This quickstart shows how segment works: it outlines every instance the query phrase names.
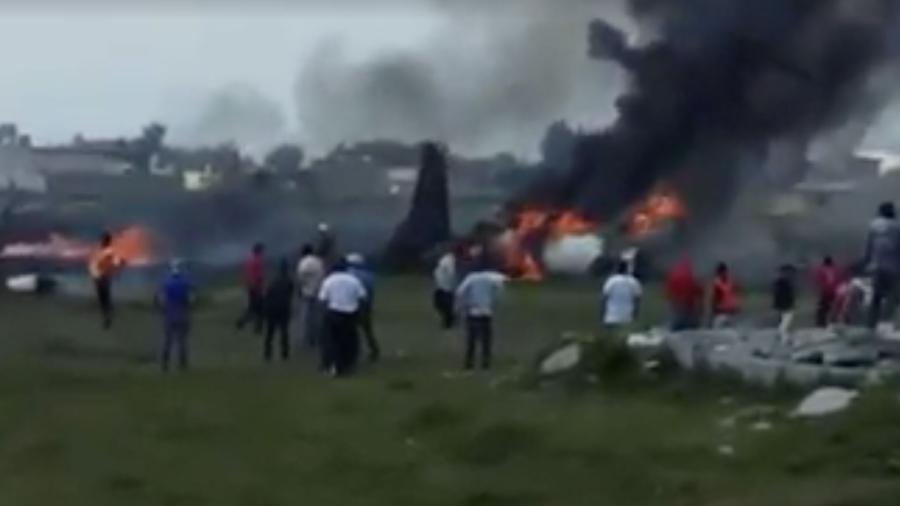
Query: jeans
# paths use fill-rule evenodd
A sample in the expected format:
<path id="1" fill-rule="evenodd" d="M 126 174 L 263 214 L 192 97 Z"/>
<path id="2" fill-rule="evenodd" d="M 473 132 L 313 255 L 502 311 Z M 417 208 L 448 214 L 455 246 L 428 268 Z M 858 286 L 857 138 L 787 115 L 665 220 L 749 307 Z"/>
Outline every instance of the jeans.
<path id="1" fill-rule="evenodd" d="M 320 302 L 314 297 L 303 296 L 301 300 L 301 307 L 302 339 L 306 346 L 312 349 L 318 346 L 320 342 L 322 323 L 322 312 Z"/>
<path id="2" fill-rule="evenodd" d="M 467 319 L 467 340 L 465 361 L 464 365 L 466 369 L 473 369 L 475 364 L 475 356 L 477 352 L 476 348 L 480 348 L 481 352 L 481 365 L 483 369 L 489 369 L 491 365 L 492 355 L 493 325 L 491 316 L 469 316 Z"/>
<path id="3" fill-rule="evenodd" d="M 252 323 L 255 333 L 262 334 L 264 328 L 265 316 L 264 312 L 265 308 L 263 293 L 259 290 L 247 289 L 246 293 L 247 303 L 245 310 L 239 318 L 236 324 L 238 329 L 243 329 L 248 323 Z"/>
<path id="4" fill-rule="evenodd" d="M 455 307 L 455 293 L 439 289 L 435 289 L 433 297 L 433 304 L 435 309 L 438 313 L 441 320 L 442 329 L 448 330 L 454 327 L 456 322 Z"/>
<path id="5" fill-rule="evenodd" d="M 291 320 L 289 315 L 270 315 L 267 319 L 266 334 L 264 344 L 264 358 L 268 363 L 272 360 L 275 337 L 276 333 L 278 334 L 281 354 L 279 355 L 283 361 L 287 361 L 290 356 L 290 322 Z"/>
<path id="6" fill-rule="evenodd" d="M 824 328 L 828 326 L 834 304 L 837 296 L 833 293 L 821 293 L 818 300 L 816 314 L 816 325 L 820 328 Z"/>
<path id="7" fill-rule="evenodd" d="M 359 328 L 365 339 L 369 352 L 369 356 L 370 360 L 375 361 L 379 359 L 381 351 L 374 332 L 373 319 L 373 305 L 371 301 L 366 301 L 360 309 L 358 320 Z"/>
<path id="8" fill-rule="evenodd" d="M 874 275 L 873 292 L 873 296 L 868 319 L 868 327 L 873 330 L 877 328 L 878 324 L 885 318 L 892 320 L 897 301 L 896 284 L 896 274 L 888 271 L 877 271 Z"/>
<path id="9" fill-rule="evenodd" d="M 324 370 L 329 371 L 334 370 L 339 377 L 351 374 L 355 368 L 358 359 L 359 345 L 357 313 L 343 313 L 329 310 L 326 314 L 325 321 L 326 330 L 322 344 L 322 366 Z"/>
<path id="10" fill-rule="evenodd" d="M 112 326 L 114 308 L 113 304 L 111 286 L 111 280 L 108 276 L 94 279 L 96 296 L 101 313 L 103 328 L 108 329 Z"/>
<path id="11" fill-rule="evenodd" d="M 179 367 L 182 370 L 187 370 L 189 363 L 188 338 L 190 330 L 190 323 L 188 318 L 184 317 L 166 317 L 164 323 L 164 340 L 161 355 L 161 366 L 163 371 L 169 371 L 171 355 L 174 348 L 178 355 Z"/>

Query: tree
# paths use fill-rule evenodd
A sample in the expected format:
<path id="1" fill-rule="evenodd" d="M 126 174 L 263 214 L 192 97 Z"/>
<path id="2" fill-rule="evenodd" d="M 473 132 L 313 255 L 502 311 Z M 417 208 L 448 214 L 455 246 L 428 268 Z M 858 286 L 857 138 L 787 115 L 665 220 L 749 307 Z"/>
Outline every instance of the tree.
<path id="1" fill-rule="evenodd" d="M 304 153 L 301 147 L 293 144 L 283 144 L 276 147 L 265 156 L 264 165 L 277 174 L 285 176 L 294 175 L 300 169 L 304 159 Z"/>
<path id="2" fill-rule="evenodd" d="M 144 128 L 141 136 L 133 144 L 132 150 L 136 167 L 140 172 L 149 173 L 155 156 L 159 154 L 163 148 L 164 140 L 167 130 L 165 126 L 159 123 L 151 123 Z"/>

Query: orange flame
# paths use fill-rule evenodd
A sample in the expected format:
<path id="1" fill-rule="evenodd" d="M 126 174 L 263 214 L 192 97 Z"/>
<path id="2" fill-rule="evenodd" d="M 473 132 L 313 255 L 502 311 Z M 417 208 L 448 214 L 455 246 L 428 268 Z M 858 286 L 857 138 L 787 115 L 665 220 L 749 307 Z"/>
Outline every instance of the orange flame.
<path id="1" fill-rule="evenodd" d="M 662 189 L 652 193 L 632 210 L 627 219 L 626 226 L 626 232 L 631 238 L 640 239 L 646 237 L 660 228 L 663 224 L 685 218 L 686 210 L 681 200 L 673 191 Z"/>
<path id="2" fill-rule="evenodd" d="M 0 252 L 0 258 L 24 258 L 67 261 L 75 262 L 86 261 L 96 252 L 97 248 L 95 244 L 81 239 L 68 237 L 57 233 L 51 233 L 46 241 L 31 243 L 24 242 L 8 244 Z M 144 266 L 156 263 L 155 247 L 152 233 L 145 228 L 138 226 L 133 226 L 114 234 L 111 247 L 115 255 L 129 265 Z"/>
<path id="3" fill-rule="evenodd" d="M 504 251 L 506 268 L 510 275 L 522 280 L 533 281 L 543 280 L 544 275 L 538 262 L 527 248 L 527 244 L 538 236 L 546 234 L 547 239 L 555 241 L 571 235 L 581 235 L 589 233 L 597 229 L 598 225 L 574 211 L 551 211 L 539 209 L 526 209 L 515 215 L 504 242 Z"/>

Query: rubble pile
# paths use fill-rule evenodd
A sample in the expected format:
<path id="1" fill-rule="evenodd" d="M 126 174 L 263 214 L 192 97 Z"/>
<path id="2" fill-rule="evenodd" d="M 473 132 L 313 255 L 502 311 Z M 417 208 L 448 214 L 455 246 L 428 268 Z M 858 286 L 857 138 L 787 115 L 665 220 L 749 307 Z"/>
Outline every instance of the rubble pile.
<path id="1" fill-rule="evenodd" d="M 727 329 L 701 330 L 667 333 L 664 344 L 681 367 L 687 370 L 707 369 L 711 372 L 736 375 L 749 383 L 770 387 L 782 382 L 803 387 L 822 385 L 855 385 L 876 383 L 885 377 L 900 374 L 900 341 L 859 328 L 838 329 L 805 329 L 796 331 L 788 342 L 782 342 L 776 330 Z"/>

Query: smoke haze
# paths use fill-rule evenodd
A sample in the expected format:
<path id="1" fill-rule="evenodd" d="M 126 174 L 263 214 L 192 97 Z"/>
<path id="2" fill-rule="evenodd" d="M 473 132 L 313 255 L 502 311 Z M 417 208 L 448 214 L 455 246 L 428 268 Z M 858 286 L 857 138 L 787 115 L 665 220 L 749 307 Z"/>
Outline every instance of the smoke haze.
<path id="1" fill-rule="evenodd" d="M 338 143 L 377 138 L 392 138 L 412 142 L 431 138 L 447 144 L 453 149 L 474 155 L 506 151 L 533 156 L 548 125 L 561 118 L 594 128 L 607 123 L 614 117 L 613 98 L 622 88 L 622 72 L 611 64 L 586 64 L 585 29 L 588 19 L 599 14 L 622 20 L 625 16 L 620 2 L 553 2 L 529 0 L 520 2 L 449 2 L 439 5 L 446 22 L 419 49 L 386 53 L 374 58 L 359 60 L 348 56 L 339 43 L 323 44 L 302 68 L 295 87 L 297 115 L 304 138 L 313 149 L 326 149 Z"/>

